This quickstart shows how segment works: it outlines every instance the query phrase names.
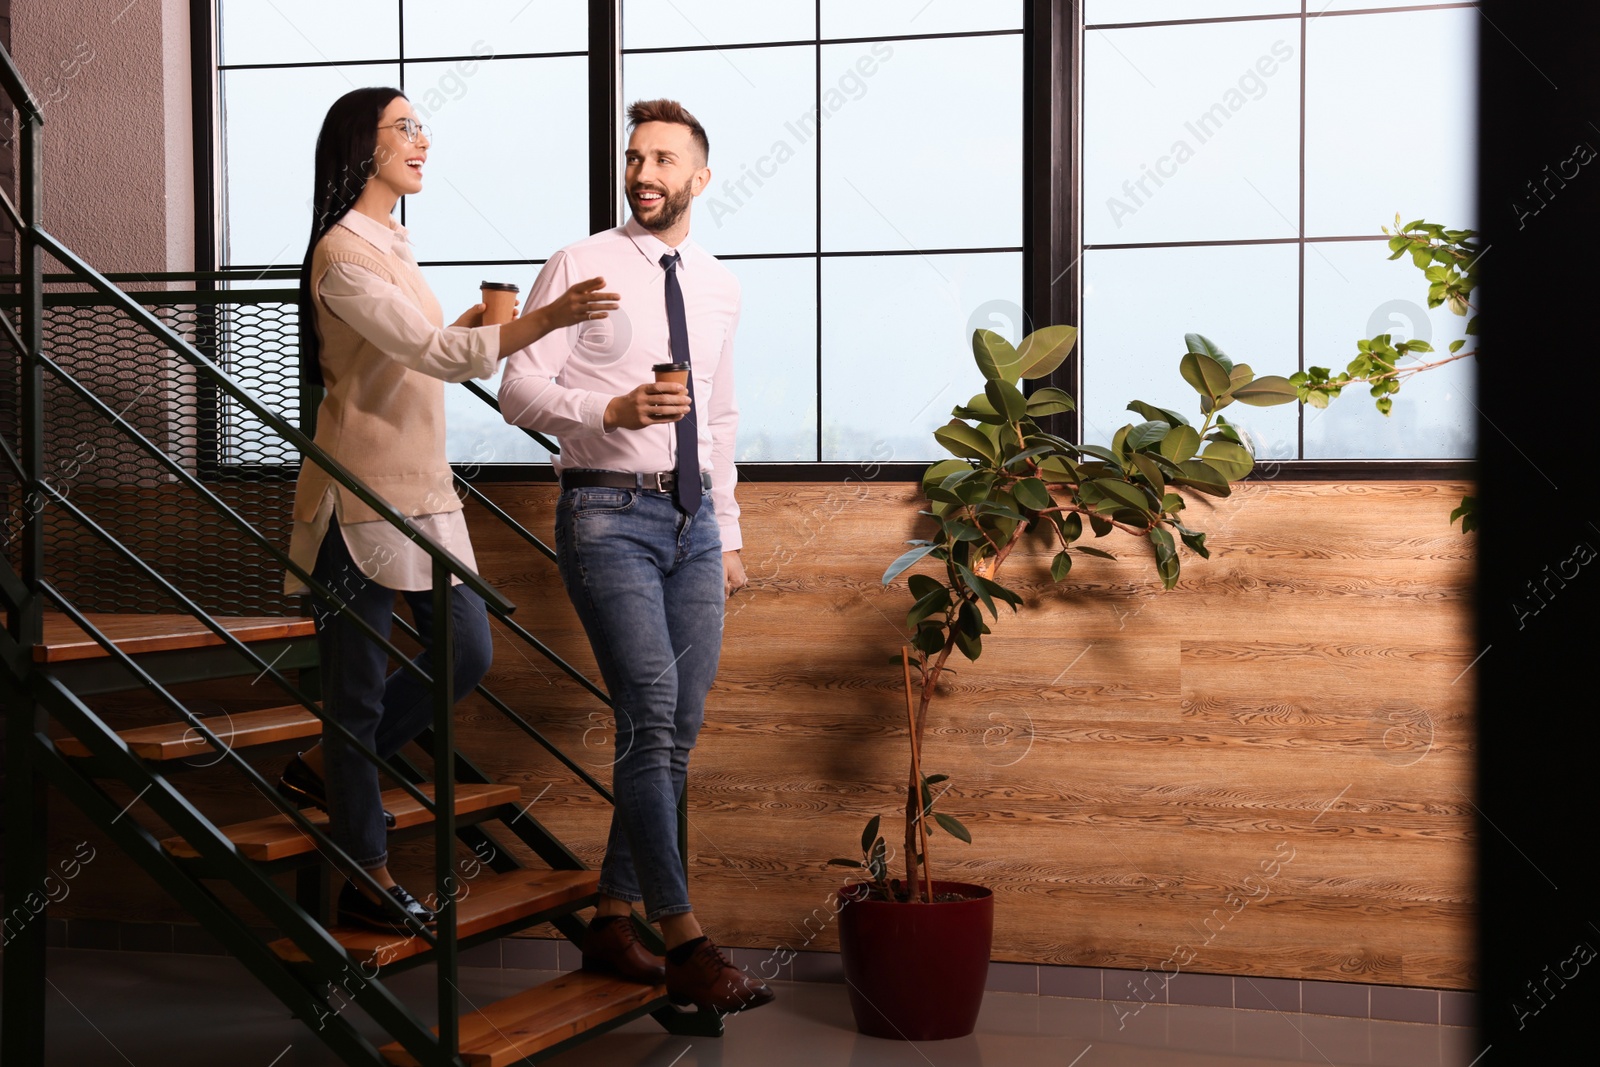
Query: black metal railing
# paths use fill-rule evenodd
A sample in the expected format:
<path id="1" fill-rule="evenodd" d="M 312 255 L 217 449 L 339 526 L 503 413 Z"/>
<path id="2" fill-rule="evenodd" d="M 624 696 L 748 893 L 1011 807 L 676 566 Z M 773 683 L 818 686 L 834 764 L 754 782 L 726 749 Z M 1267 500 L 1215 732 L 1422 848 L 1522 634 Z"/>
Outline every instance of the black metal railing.
<path id="1" fill-rule="evenodd" d="M 247 860 L 191 802 L 137 758 L 69 686 L 33 663 L 46 607 L 70 619 L 159 704 L 190 726 L 230 768 L 268 797 L 352 878 L 368 877 L 188 707 L 101 630 L 92 615 L 174 609 L 189 616 L 388 775 L 433 816 L 439 926 L 428 940 L 437 969 L 437 1038 L 378 982 L 364 982 L 355 999 L 424 1063 L 458 1063 L 456 900 L 449 886 L 457 841 L 451 674 L 452 613 L 447 607 L 452 579 L 478 592 L 500 624 L 608 705 L 600 689 L 510 617 L 512 604 L 322 451 L 297 425 L 301 406 L 291 349 L 298 332 L 292 289 L 232 289 L 223 275 L 121 277 L 162 287 L 132 294 L 88 265 L 42 227 L 40 212 L 40 111 L 4 50 L 0 48 L 0 85 L 20 113 L 19 197 L 0 189 L 0 208 L 19 240 L 21 257 L 0 306 L 0 349 L 11 384 L 0 404 L 0 482 L 5 508 L 0 584 L 7 625 L 0 637 L 0 682 L 7 698 L 6 749 L 7 896 L 21 900 L 44 871 L 43 775 L 47 775 L 92 816 L 108 812 L 106 794 L 67 765 L 49 738 L 52 718 L 86 745 L 99 766 L 118 778 L 321 967 L 334 974 L 349 959 L 324 928 Z M 302 459 L 317 465 L 430 556 L 433 581 L 432 678 L 363 622 L 357 625 L 434 692 L 433 797 L 323 714 L 315 699 L 218 621 L 227 614 L 298 614 L 276 586 L 285 570 L 304 582 L 320 611 L 344 611 L 341 599 L 287 556 L 291 469 Z M 131 818 L 116 827 L 119 817 L 96 821 L 197 915 L 269 986 L 300 1012 L 306 991 L 262 945 L 205 899 Z M 44 940 L 41 923 L 10 940 L 5 951 L 4 1060 L 22 1067 L 42 1063 Z M 610 792 L 501 699 L 480 685 L 487 701 L 608 802 Z M 327 1039 L 353 1061 L 376 1060 L 376 1050 L 346 1023 Z M 462 490 L 548 557 L 551 550 L 462 479 Z M 541 854 L 576 859 L 539 829 L 531 842 Z M 45 275 L 47 257 L 65 269 L 62 275 Z"/>
<path id="2" fill-rule="evenodd" d="M 42 310 L 50 372 L 44 379 L 46 421 L 42 440 L 46 483 L 213 617 L 299 615 L 303 602 L 283 592 L 281 547 L 289 544 L 294 479 L 300 454 L 238 398 L 148 336 L 123 308 L 74 283 L 75 274 L 48 274 Z M 160 287 L 124 293 L 193 345 L 284 422 L 299 423 L 297 291 L 254 287 L 283 273 L 167 273 L 108 275 L 122 284 Z M 44 572 L 82 611 L 106 613 L 149 613 L 151 593 L 125 555 L 56 507 L 43 510 Z M 501 714 L 608 803 L 611 791 L 483 683 L 476 690 Z M 496 624 L 609 708 L 609 700 L 594 682 L 516 621 L 501 613 Z M 456 489 L 497 523 L 551 562 L 554 550 L 458 472 Z M 27 508 L 16 502 L 0 529 L 0 551 L 17 563 Z M 10 314 L 22 303 L 19 296 L 0 293 L 0 314 Z M 398 614 L 394 620 L 409 637 L 417 635 Z M 21 280 L 0 275 L 0 287 Z M 230 288 L 244 278 L 252 288 Z"/>

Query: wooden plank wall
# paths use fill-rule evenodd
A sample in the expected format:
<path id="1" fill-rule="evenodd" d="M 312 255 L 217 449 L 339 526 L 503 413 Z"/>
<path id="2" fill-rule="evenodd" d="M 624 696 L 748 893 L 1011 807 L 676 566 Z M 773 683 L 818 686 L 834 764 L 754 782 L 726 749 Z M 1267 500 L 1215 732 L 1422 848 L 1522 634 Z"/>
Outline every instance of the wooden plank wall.
<path id="1" fill-rule="evenodd" d="M 981 661 L 965 665 L 934 713 L 924 767 L 953 779 L 939 806 L 967 822 L 974 844 L 936 836 L 932 853 L 939 875 L 984 883 L 997 891 L 995 959 L 1464 988 L 1473 987 L 1471 575 L 1474 543 L 1447 523 L 1465 485 L 1259 483 L 1242 485 L 1232 499 L 1191 510 L 1214 552 L 1209 562 L 1186 556 L 1181 587 L 1165 594 L 1137 545 L 1118 563 L 1081 557 L 1062 592 L 1040 580 L 1039 559 L 1009 562 L 1003 576 L 1029 598 L 1023 615 L 1002 617 Z M 691 771 L 691 889 L 703 922 L 724 945 L 836 949 L 830 898 L 843 873 L 825 860 L 852 852 L 866 818 L 881 813 L 891 825 L 906 771 L 905 720 L 895 655 L 908 597 L 877 580 L 918 522 L 912 486 L 852 483 L 742 485 L 749 589 L 731 602 L 722 665 Z M 609 808 L 478 698 L 469 699 L 457 718 L 461 746 L 503 780 L 522 785 L 530 809 L 591 863 L 599 862 Z M 539 656 L 498 629 L 490 686 L 602 779 L 609 779 L 611 728 L 601 705 Z M 593 660 L 551 563 L 473 506 L 468 509 L 481 570 L 519 605 L 517 620 L 594 678 Z M 55 916 L 183 921 L 172 903 L 61 801 L 52 817 L 52 849 L 66 856 L 86 837 L 101 851 Z M 265 803 L 220 768 L 187 775 L 184 787 L 219 822 L 266 814 Z M 546 541 L 553 522 L 553 485 L 489 486 L 492 498 Z M 238 710 L 275 701 L 246 679 L 197 687 L 201 708 Z M 423 885 L 431 845 L 421 840 L 395 848 L 396 869 Z M 119 726 L 152 720 L 120 696 L 95 701 Z"/>
<path id="2" fill-rule="evenodd" d="M 1209 562 L 1188 556 L 1179 589 L 1161 593 L 1152 562 L 1137 545 L 1118 563 L 1080 557 L 1065 591 L 1051 589 L 1038 556 L 1007 564 L 1007 582 L 1028 596 L 1023 615 L 1002 617 L 981 661 L 967 665 L 936 707 L 923 768 L 952 775 L 941 805 L 973 830 L 971 846 L 938 835 L 932 853 L 940 876 L 980 882 L 996 890 L 997 960 L 1183 970 L 1461 988 L 1473 986 L 1471 573 L 1474 541 L 1446 520 L 1467 486 L 1405 483 L 1331 484 L 1247 483 L 1231 499 L 1191 510 L 1214 552 Z M 740 487 L 750 587 L 730 604 L 722 664 L 691 771 L 692 894 L 708 930 L 726 945 L 836 949 L 829 899 L 843 872 L 824 861 L 851 852 L 867 817 L 881 812 L 890 825 L 906 765 L 904 707 L 894 666 L 908 596 L 877 581 L 918 523 L 913 488 L 905 485 L 752 483 Z M 597 861 L 606 812 L 488 714 L 461 725 L 462 744 L 538 800 L 532 810 Z M 572 682 L 500 639 L 491 683 L 604 778 L 611 757 L 605 716 Z M 520 621 L 593 676 L 592 658 L 552 566 L 477 514 L 472 525 L 481 568 L 519 604 Z M 552 486 L 495 486 L 492 496 L 530 529 L 548 538 L 555 500 Z"/>

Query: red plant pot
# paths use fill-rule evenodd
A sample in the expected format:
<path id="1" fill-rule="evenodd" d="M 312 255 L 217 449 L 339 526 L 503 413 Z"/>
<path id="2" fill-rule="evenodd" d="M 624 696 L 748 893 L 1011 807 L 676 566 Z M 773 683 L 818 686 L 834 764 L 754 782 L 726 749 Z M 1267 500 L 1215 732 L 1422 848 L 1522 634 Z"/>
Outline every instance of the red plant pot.
<path id="1" fill-rule="evenodd" d="M 906 903 L 864 899 L 865 885 L 846 886 L 841 892 L 839 923 L 841 952 L 851 1005 L 859 1031 L 870 1036 L 904 1040 L 940 1040 L 966 1036 L 973 1031 L 981 1007 L 989 966 L 993 926 L 993 897 L 989 889 L 965 883 L 933 881 L 934 894 L 960 894 L 962 900 L 931 903 Z"/>

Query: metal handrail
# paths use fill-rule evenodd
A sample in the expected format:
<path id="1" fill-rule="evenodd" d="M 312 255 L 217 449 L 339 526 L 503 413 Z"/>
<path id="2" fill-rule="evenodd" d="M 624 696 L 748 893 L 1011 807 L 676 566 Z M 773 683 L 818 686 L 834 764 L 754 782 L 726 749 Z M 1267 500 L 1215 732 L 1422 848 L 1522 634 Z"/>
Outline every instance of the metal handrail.
<path id="1" fill-rule="evenodd" d="M 331 479 L 399 531 L 430 558 L 433 593 L 433 731 L 445 752 L 453 752 L 453 614 L 450 603 L 453 578 L 475 593 L 502 619 L 515 607 L 456 556 L 432 540 L 294 426 L 259 401 L 188 342 L 54 237 L 41 225 L 41 112 L 6 49 L 0 46 L 0 85 L 22 113 L 20 207 L 1 193 L 4 210 L 17 227 L 22 246 L 21 329 L 14 329 L 6 315 L 5 334 L 16 343 L 22 370 L 22 454 L 18 459 L 21 487 L 30 495 L 41 493 L 150 576 L 188 612 L 260 666 L 262 661 L 200 608 L 92 520 L 49 483 L 42 469 L 45 429 L 42 387 L 44 369 L 69 378 L 44 352 L 43 327 L 44 291 L 43 252 L 67 267 L 73 281 L 85 284 L 190 365 L 196 373 L 328 473 Z M 451 886 L 456 830 L 454 810 L 454 759 L 446 758 L 435 768 L 434 807 L 438 928 L 418 932 L 436 954 L 437 1038 L 424 1050 L 419 1033 L 402 1031 L 402 1042 L 429 1060 L 436 1054 L 459 1063 L 457 1000 L 458 934 Z M 26 522 L 20 585 L 27 602 L 8 612 L 21 651 L 40 641 L 40 609 L 46 600 L 54 603 L 141 683 L 179 713 L 262 791 L 266 781 L 88 620 L 44 577 L 42 508 Z M 43 1057 L 43 1038 L 11 1010 L 26 1007 L 30 1016 L 43 1006 L 44 944 L 37 930 L 7 953 L 5 1049 L 31 1064 Z M 7 662 L 7 673 L 25 694 L 26 705 L 7 715 L 6 733 L 17 752 L 8 754 L 8 769 L 15 772 L 7 817 L 29 805 L 40 786 L 33 748 L 52 744 L 35 726 L 40 698 L 30 665 Z M 14 888 L 38 873 L 44 861 L 38 840 L 17 853 L 8 886 Z M 365 882 L 389 912 L 404 920 L 403 909 L 335 845 L 346 872 Z M 127 752 L 101 722 L 90 727 L 92 749 Z M 171 788 L 136 761 L 123 768 L 132 777 L 169 792 Z M 214 851 L 224 843 L 211 824 L 201 820 L 190 828 L 204 831 L 202 848 Z M 257 898 L 270 881 L 251 869 L 240 887 Z M 277 683 L 303 697 L 267 664 Z M 309 831 L 311 825 L 296 811 L 290 816 Z M 358 744 L 363 756 L 376 759 L 376 754 Z M 12 825 L 26 827 L 20 815 Z"/>
<path id="2" fill-rule="evenodd" d="M 504 615 L 514 611 L 514 606 L 474 571 L 415 527 L 408 519 L 313 442 L 303 432 L 258 400 L 197 349 L 42 228 L 32 227 L 31 238 L 78 276 L 77 280 L 87 282 L 106 297 L 111 304 L 163 341 L 168 349 L 182 357 L 203 376 L 300 451 L 306 459 L 316 463 L 340 485 L 415 544 L 434 561 Z"/>

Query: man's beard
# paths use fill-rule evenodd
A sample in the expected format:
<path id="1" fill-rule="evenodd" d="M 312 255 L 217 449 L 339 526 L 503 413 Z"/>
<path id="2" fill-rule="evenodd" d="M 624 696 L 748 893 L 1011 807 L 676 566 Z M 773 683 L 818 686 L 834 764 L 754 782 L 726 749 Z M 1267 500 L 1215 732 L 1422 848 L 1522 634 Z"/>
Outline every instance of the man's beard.
<path id="1" fill-rule="evenodd" d="M 640 217 L 636 190 L 632 193 L 634 216 L 644 228 L 653 232 L 661 232 L 672 228 L 688 210 L 693 197 L 691 191 L 692 179 L 676 192 L 666 192 L 662 200 L 657 202 L 659 206 L 657 214 L 648 220 Z"/>

